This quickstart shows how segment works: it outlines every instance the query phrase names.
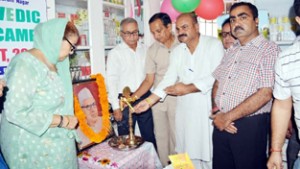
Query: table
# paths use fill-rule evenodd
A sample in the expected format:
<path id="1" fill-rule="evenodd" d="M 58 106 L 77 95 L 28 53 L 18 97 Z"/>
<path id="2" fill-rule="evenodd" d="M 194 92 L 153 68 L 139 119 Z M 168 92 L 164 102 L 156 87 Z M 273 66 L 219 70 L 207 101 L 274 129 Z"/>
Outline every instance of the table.
<path id="1" fill-rule="evenodd" d="M 111 148 L 108 144 L 108 141 L 95 145 L 95 146 L 85 151 L 78 156 L 79 169 L 161 169 L 163 168 L 154 147 L 152 143 L 148 142 L 144 142 L 139 148 L 133 150 L 127 151 L 122 151 Z"/>

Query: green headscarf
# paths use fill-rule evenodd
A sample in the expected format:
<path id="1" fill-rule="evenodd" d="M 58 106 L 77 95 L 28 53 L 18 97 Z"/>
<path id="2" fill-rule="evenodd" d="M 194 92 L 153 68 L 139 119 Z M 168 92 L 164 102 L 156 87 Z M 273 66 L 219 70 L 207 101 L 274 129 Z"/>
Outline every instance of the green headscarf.
<path id="1" fill-rule="evenodd" d="M 33 47 L 40 50 L 45 56 L 48 60 L 51 63 L 56 65 L 58 72 L 58 76 L 60 76 L 63 82 L 66 93 L 65 98 L 65 104 L 63 110 L 63 114 L 74 114 L 73 107 L 73 95 L 71 77 L 69 67 L 70 67 L 69 62 L 69 58 L 67 57 L 64 61 L 60 62 L 58 60 L 65 29 L 68 21 L 67 19 L 53 19 L 46 22 L 38 24 L 35 28 L 34 31 L 34 40 Z"/>

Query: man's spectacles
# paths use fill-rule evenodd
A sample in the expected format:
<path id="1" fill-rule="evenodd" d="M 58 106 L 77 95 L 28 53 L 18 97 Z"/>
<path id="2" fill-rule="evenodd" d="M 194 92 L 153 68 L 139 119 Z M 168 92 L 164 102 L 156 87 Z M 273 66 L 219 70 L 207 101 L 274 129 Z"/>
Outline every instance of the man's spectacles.
<path id="1" fill-rule="evenodd" d="M 70 44 L 71 48 L 71 52 L 75 51 L 76 50 L 76 46 L 71 43 L 65 36 L 64 39 L 65 40 Z"/>
<path id="2" fill-rule="evenodd" d="M 227 36 L 231 36 L 232 38 L 232 36 L 231 32 L 222 32 L 219 34 L 223 37 L 221 38 L 226 38 Z"/>
<path id="3" fill-rule="evenodd" d="M 91 109 L 95 107 L 96 105 L 96 103 L 94 101 L 93 103 L 85 106 L 81 106 L 81 108 L 90 110 Z"/>
<path id="4" fill-rule="evenodd" d="M 138 36 L 139 32 L 140 31 L 126 32 L 121 31 L 125 37 L 136 36 Z"/>

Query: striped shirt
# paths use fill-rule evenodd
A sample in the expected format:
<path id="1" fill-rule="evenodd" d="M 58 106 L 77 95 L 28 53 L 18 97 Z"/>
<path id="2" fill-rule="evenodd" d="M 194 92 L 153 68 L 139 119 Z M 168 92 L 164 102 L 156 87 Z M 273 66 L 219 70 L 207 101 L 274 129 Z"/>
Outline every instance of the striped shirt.
<path id="1" fill-rule="evenodd" d="M 218 107 L 220 108 L 221 112 L 227 112 L 231 110 L 237 106 L 249 97 L 255 93 L 261 88 L 269 87 L 273 89 L 274 81 L 274 64 L 280 50 L 278 46 L 273 42 L 267 41 L 261 34 L 243 46 L 237 41 L 232 48 L 227 51 L 221 63 L 214 72 L 213 75 L 219 83 L 217 94 L 215 100 Z M 268 103 L 252 114 L 253 115 L 260 114 L 266 112 L 270 112 L 272 103 L 270 100 Z"/>
<path id="2" fill-rule="evenodd" d="M 300 125 L 300 40 L 299 40 L 294 43 L 294 44 L 284 51 L 282 52 L 276 62 L 275 67 L 275 82 L 273 94 L 275 98 L 279 100 L 283 100 L 288 98 L 292 96 L 295 114 L 295 119 L 298 127 L 298 131 L 299 131 Z"/>

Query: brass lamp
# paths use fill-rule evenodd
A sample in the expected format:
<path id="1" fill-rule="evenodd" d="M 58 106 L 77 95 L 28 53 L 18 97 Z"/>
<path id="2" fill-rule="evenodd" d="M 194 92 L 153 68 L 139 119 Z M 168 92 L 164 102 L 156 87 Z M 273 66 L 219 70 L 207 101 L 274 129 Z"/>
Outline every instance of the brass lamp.
<path id="1" fill-rule="evenodd" d="M 134 111 L 134 109 L 131 104 L 132 103 L 137 100 L 135 99 L 137 98 L 132 98 L 130 97 L 131 91 L 129 87 L 126 87 L 123 89 L 122 96 L 120 99 L 120 104 L 121 110 L 122 112 L 125 106 L 124 104 L 126 104 L 129 108 L 129 121 L 128 119 L 129 127 L 129 136 L 126 140 L 126 144 L 132 146 L 136 146 L 136 141 L 135 137 L 133 133 L 133 125 L 132 114 Z"/>

